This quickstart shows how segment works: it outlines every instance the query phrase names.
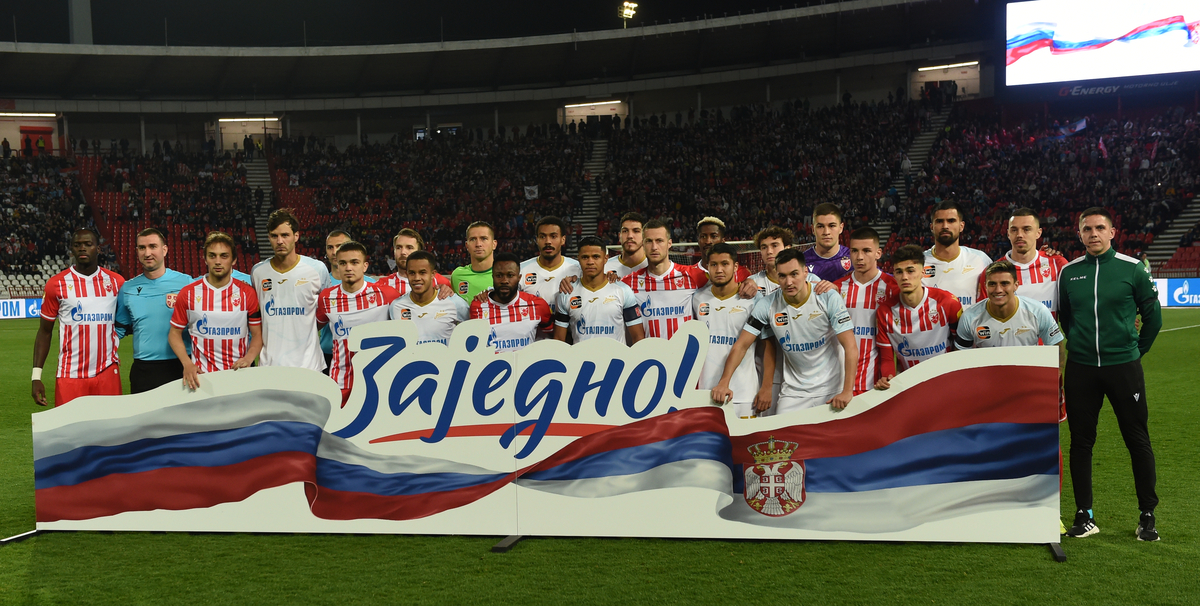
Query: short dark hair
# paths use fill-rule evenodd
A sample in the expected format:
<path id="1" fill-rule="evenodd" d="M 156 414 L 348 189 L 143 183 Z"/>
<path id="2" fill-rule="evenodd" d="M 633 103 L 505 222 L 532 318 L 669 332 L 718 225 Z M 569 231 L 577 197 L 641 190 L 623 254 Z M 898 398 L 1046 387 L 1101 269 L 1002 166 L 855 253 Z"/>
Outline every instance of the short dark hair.
<path id="1" fill-rule="evenodd" d="M 147 228 L 140 231 L 136 236 L 135 241 L 139 238 L 151 236 L 157 236 L 162 244 L 165 246 L 167 244 L 166 239 L 162 232 L 155 228 Z"/>
<path id="2" fill-rule="evenodd" d="M 300 223 L 293 213 L 293 209 L 287 208 L 281 208 L 272 212 L 269 216 L 267 224 L 267 232 L 272 231 L 281 225 L 285 223 L 289 224 L 293 232 L 300 232 Z"/>
<path id="3" fill-rule="evenodd" d="M 626 222 L 632 221 L 644 225 L 646 221 L 645 217 L 641 214 L 635 211 L 630 211 L 621 216 L 618 226 Z"/>
<path id="4" fill-rule="evenodd" d="M 493 267 L 497 264 L 503 262 L 509 262 L 516 263 L 520 267 L 521 263 L 519 257 L 514 253 L 507 251 L 495 253 L 493 257 Z"/>
<path id="5" fill-rule="evenodd" d="M 491 235 L 491 237 L 494 241 L 496 239 L 494 227 L 489 223 L 485 221 L 475 221 L 468 225 L 464 237 L 468 237 L 470 231 L 476 228 L 483 227 L 488 229 Z"/>
<path id="6" fill-rule="evenodd" d="M 370 259 L 370 255 L 365 246 L 357 241 L 349 240 L 338 247 L 335 253 L 335 256 L 347 251 L 354 252 L 359 252 L 368 260 Z M 337 234 L 339 232 L 332 232 L 329 237 Z"/>
<path id="7" fill-rule="evenodd" d="M 775 258 L 775 264 L 777 268 L 784 263 L 792 261 L 798 261 L 803 267 L 807 268 L 803 255 L 803 252 L 796 248 L 788 248 L 778 253 Z"/>
<path id="8" fill-rule="evenodd" d="M 816 206 L 813 211 L 812 217 L 815 223 L 816 217 L 824 215 L 835 215 L 840 223 L 844 223 L 844 219 L 842 210 L 838 205 L 831 203 L 821 203 Z"/>
<path id="9" fill-rule="evenodd" d="M 668 237 L 670 237 L 670 229 L 665 221 L 660 218 L 655 218 L 643 224 L 643 232 L 653 229 L 666 229 L 668 233 Z"/>
<path id="10" fill-rule="evenodd" d="M 739 252 L 736 247 L 730 244 L 722 242 L 714 245 L 708 250 L 706 258 L 710 260 L 714 255 L 721 254 L 728 254 L 736 264 L 739 260 Z"/>
<path id="11" fill-rule="evenodd" d="M 900 262 L 910 261 L 914 261 L 920 266 L 924 267 L 925 256 L 925 252 L 920 246 L 913 244 L 909 244 L 900 247 L 894 252 L 891 259 L 893 267 Z"/>
<path id="12" fill-rule="evenodd" d="M 580 240 L 577 246 L 577 253 L 586 247 L 599 247 L 604 254 L 607 254 L 607 249 L 603 240 L 595 236 L 587 236 Z"/>
<path id="13" fill-rule="evenodd" d="M 538 220 L 535 226 L 535 235 L 543 225 L 550 225 L 558 227 L 561 235 L 566 236 L 568 231 L 568 227 L 564 220 L 556 216 L 551 215 L 547 215 Z"/>
<path id="14" fill-rule="evenodd" d="M 866 239 L 873 240 L 878 247 L 880 244 L 880 237 L 877 231 L 868 226 L 858 228 L 851 232 L 848 240 L 862 240 Z"/>
<path id="15" fill-rule="evenodd" d="M 408 264 L 415 260 L 425 260 L 430 264 L 433 271 L 437 272 L 437 263 L 436 256 L 429 252 L 421 250 L 420 251 L 416 251 L 408 255 L 405 268 L 407 269 Z"/>
<path id="16" fill-rule="evenodd" d="M 72 241 L 75 236 L 82 232 L 88 233 L 92 235 L 97 246 L 100 244 L 101 236 L 100 238 L 99 232 L 94 228 L 89 226 L 87 227 L 82 227 L 75 229 L 72 233 Z"/>
<path id="17" fill-rule="evenodd" d="M 790 229 L 774 225 L 770 225 L 757 233 L 754 237 L 754 244 L 756 248 L 760 247 L 763 239 L 772 238 L 780 239 L 782 243 L 785 247 L 791 247 L 794 242 L 794 233 Z"/>
<path id="18" fill-rule="evenodd" d="M 1079 226 L 1082 227 L 1085 219 L 1090 216 L 1102 216 L 1107 220 L 1111 228 L 1115 223 L 1113 218 L 1107 209 L 1100 207 L 1090 207 L 1082 212 L 1079 217 Z"/>
<path id="19" fill-rule="evenodd" d="M 344 230 L 340 229 L 336 229 L 329 232 L 326 237 L 326 240 L 333 237 L 338 236 L 344 236 L 349 241 L 353 241 L 354 239 L 351 234 Z"/>
<path id="20" fill-rule="evenodd" d="M 238 255 L 238 249 L 232 237 L 225 233 L 219 231 L 215 231 L 209 233 L 206 237 L 202 249 L 206 255 L 209 247 L 214 244 L 224 244 L 230 248 L 232 258 L 236 260 Z"/>
<path id="21" fill-rule="evenodd" d="M 403 228 L 397 232 L 397 233 L 392 239 L 392 243 L 394 247 L 397 238 L 402 237 L 410 237 L 416 240 L 418 248 L 418 250 L 425 250 L 425 242 L 419 232 L 410 228 Z"/>
<path id="22" fill-rule="evenodd" d="M 988 266 L 985 271 L 985 276 L 990 276 L 995 273 L 1010 273 L 1012 276 L 1015 283 L 1018 279 L 1017 269 L 1014 264 L 1007 260 L 1001 260 L 993 263 Z"/>
<path id="23" fill-rule="evenodd" d="M 955 210 L 960 221 L 965 221 L 965 214 L 958 202 L 951 200 L 945 200 L 935 205 L 930 214 L 930 221 L 932 222 L 935 218 L 938 212 L 946 210 Z"/>
<path id="24" fill-rule="evenodd" d="M 1020 216 L 1026 216 L 1033 217 L 1037 226 L 1040 227 L 1040 218 L 1034 210 L 1026 207 L 1015 209 L 1009 218 L 1011 219 Z"/>

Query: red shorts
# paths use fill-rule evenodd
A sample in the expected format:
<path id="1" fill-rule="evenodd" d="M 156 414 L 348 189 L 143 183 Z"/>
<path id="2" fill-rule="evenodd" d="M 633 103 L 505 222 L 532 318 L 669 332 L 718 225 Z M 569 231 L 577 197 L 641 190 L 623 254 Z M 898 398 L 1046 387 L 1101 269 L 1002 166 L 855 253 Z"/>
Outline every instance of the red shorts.
<path id="1" fill-rule="evenodd" d="M 341 389 L 342 398 L 341 403 L 341 407 L 344 408 L 347 403 L 352 390 L 348 388 L 349 389 Z"/>
<path id="2" fill-rule="evenodd" d="M 77 398 L 90 395 L 122 395 L 122 389 L 120 372 L 118 364 L 112 364 L 93 378 L 56 378 L 55 387 L 55 406 L 60 406 Z"/>

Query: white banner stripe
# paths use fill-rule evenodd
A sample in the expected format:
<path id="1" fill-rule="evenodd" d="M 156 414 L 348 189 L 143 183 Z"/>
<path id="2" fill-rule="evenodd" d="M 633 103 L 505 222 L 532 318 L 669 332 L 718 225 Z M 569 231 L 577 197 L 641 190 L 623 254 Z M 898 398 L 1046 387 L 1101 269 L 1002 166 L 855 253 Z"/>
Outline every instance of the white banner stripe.
<path id="1" fill-rule="evenodd" d="M 510 471 L 499 471 L 453 461 L 416 455 L 404 455 L 384 454 L 367 451 L 345 439 L 326 433 L 323 437 L 317 451 L 317 457 L 352 465 L 362 466 L 382 474 L 418 474 L 451 473 L 483 475 L 487 474 L 508 473 Z M 515 459 L 507 459 L 511 464 L 515 464 Z"/>
<path id="2" fill-rule="evenodd" d="M 705 488 L 728 494 L 732 486 L 732 476 L 729 468 L 723 463 L 705 459 L 698 459 L 668 463 L 637 474 L 575 480 L 558 480 L 544 481 L 517 479 L 516 484 L 526 488 L 568 496 L 582 498 L 606 497 L 647 490 L 678 487 Z"/>

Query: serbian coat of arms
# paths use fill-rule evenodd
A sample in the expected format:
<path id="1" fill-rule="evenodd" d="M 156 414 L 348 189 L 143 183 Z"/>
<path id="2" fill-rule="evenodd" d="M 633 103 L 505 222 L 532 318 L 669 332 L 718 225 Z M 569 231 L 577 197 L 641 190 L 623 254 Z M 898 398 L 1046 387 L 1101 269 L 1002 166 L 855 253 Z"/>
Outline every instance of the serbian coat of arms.
<path id="1" fill-rule="evenodd" d="M 804 481 L 805 471 L 803 461 L 791 460 L 792 455 L 799 446 L 796 442 L 778 441 L 772 436 L 765 442 L 754 444 L 747 449 L 757 464 L 745 469 L 745 480 L 744 497 L 748 505 L 754 510 L 771 517 L 782 517 L 794 512 L 803 504 L 805 497 Z"/>

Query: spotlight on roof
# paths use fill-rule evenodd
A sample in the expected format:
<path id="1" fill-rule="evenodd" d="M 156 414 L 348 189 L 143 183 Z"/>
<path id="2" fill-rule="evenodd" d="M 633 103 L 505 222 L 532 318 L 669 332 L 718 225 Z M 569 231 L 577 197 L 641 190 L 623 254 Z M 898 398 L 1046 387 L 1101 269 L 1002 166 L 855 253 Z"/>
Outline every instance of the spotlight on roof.
<path id="1" fill-rule="evenodd" d="M 638 4 L 636 3 L 626 1 L 621 4 L 618 10 L 619 17 L 623 20 L 623 27 L 627 26 L 627 21 L 635 16 Z"/>
<path id="2" fill-rule="evenodd" d="M 917 71 L 922 72 L 963 67 L 975 66 L 979 64 L 978 60 L 977 61 L 965 62 L 918 68 Z"/>

